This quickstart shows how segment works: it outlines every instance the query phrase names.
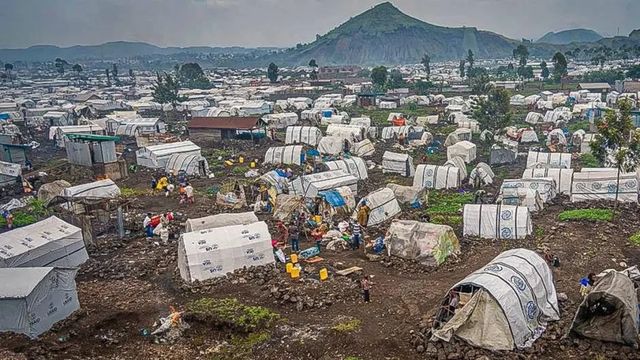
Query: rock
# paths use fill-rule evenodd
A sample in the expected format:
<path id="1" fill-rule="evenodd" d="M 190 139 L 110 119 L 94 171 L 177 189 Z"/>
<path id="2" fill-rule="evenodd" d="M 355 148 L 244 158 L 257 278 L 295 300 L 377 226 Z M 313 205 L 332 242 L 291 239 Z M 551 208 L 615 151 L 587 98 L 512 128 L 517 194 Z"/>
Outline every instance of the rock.
<path id="1" fill-rule="evenodd" d="M 558 293 L 557 296 L 558 301 L 560 302 L 564 302 L 568 300 L 568 297 L 566 293 Z"/>
<path id="2" fill-rule="evenodd" d="M 461 355 L 458 353 L 451 353 L 447 356 L 447 360 L 457 360 L 461 358 Z"/>
<path id="3" fill-rule="evenodd" d="M 298 302 L 296 305 L 296 310 L 298 311 L 302 311 L 304 307 L 304 304 L 302 302 Z"/>
<path id="4" fill-rule="evenodd" d="M 434 355 L 438 353 L 438 351 L 436 347 L 435 347 L 433 343 L 429 342 L 426 350 L 427 354 Z"/>
<path id="5" fill-rule="evenodd" d="M 424 346 L 423 345 L 419 345 L 416 347 L 416 351 L 419 353 L 423 353 L 425 350 Z"/>
<path id="6" fill-rule="evenodd" d="M 626 262 L 623 261 L 619 263 L 619 266 L 626 269 L 628 266 Z"/>

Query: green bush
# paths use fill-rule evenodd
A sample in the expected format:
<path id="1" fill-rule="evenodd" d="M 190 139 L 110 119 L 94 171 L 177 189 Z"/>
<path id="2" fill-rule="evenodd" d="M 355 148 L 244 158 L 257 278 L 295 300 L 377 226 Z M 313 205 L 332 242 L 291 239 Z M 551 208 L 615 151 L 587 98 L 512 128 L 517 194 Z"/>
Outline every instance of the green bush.
<path id="1" fill-rule="evenodd" d="M 577 131 L 578 130 L 583 130 L 587 132 L 589 131 L 590 125 L 589 121 L 587 120 L 582 120 L 584 121 L 579 121 L 568 124 L 568 128 L 571 133 L 573 133 Z"/>
<path id="2" fill-rule="evenodd" d="M 232 173 L 235 175 L 244 175 L 250 169 L 246 166 L 237 166 L 232 169 Z"/>
<path id="3" fill-rule="evenodd" d="M 13 218 L 13 226 L 14 228 L 26 226 L 35 223 L 49 215 L 49 210 L 45 206 L 44 202 L 34 198 L 28 202 L 26 207 L 19 209 L 11 211 Z M 6 221 L 4 217 L 0 217 L 0 228 L 6 227 Z"/>
<path id="4" fill-rule="evenodd" d="M 580 162 L 583 168 L 584 167 L 600 167 L 600 163 L 599 161 L 594 155 L 590 154 L 582 154 L 580 158 Z"/>
<path id="5" fill-rule="evenodd" d="M 637 232 L 629 238 L 630 243 L 636 246 L 640 246 L 640 231 Z"/>
<path id="6" fill-rule="evenodd" d="M 593 221 L 603 221 L 607 222 L 613 220 L 613 211 L 608 209 L 578 209 L 576 210 L 569 210 L 561 212 L 558 217 L 560 221 L 578 221 L 582 220 Z"/>
<path id="7" fill-rule="evenodd" d="M 224 327 L 243 332 L 251 332 L 269 327 L 280 318 L 280 315 L 264 307 L 258 306 L 248 306 L 241 303 L 235 298 L 216 299 L 210 298 L 203 298 L 187 304 L 187 318 L 191 318 L 197 321 L 208 323 L 220 327 Z"/>
<path id="8" fill-rule="evenodd" d="M 427 211 L 430 215 L 440 214 L 459 215 L 459 211 L 465 204 L 473 202 L 473 193 L 466 193 L 435 191 L 429 193 L 428 205 L 429 204 Z"/>

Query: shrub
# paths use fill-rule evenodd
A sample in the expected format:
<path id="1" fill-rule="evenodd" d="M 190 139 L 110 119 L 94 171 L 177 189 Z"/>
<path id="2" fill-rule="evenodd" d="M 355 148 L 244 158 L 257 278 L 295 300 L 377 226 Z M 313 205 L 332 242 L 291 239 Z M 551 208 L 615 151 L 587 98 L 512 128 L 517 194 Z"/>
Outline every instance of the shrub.
<path id="1" fill-rule="evenodd" d="M 605 222 L 613 220 L 613 211 L 608 209 L 579 209 L 575 210 L 570 210 L 564 211 L 559 214 L 559 221 L 578 221 L 582 220 L 593 221 L 605 221 Z"/>
<path id="2" fill-rule="evenodd" d="M 250 332 L 269 327 L 280 318 L 279 314 L 273 312 L 265 307 L 257 306 L 248 306 L 241 303 L 235 298 L 216 299 L 210 298 L 203 298 L 192 302 L 187 305 L 187 317 L 201 322 L 209 323 L 215 326 L 230 328 L 234 330 L 245 332 Z"/>
<path id="3" fill-rule="evenodd" d="M 640 246 L 640 231 L 637 232 L 629 238 L 630 243 L 636 246 Z"/>
<path id="4" fill-rule="evenodd" d="M 580 162 L 583 168 L 584 167 L 600 167 L 600 163 L 596 157 L 594 155 L 590 154 L 582 154 L 580 158 Z"/>

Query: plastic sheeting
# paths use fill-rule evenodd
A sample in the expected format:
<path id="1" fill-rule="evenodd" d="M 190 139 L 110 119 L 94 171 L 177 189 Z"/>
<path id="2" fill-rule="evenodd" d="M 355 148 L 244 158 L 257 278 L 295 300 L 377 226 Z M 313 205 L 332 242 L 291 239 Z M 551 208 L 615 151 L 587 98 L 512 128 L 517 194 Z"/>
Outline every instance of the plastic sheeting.
<path id="1" fill-rule="evenodd" d="M 556 193 L 570 195 L 573 179 L 574 169 L 544 168 L 535 168 L 533 169 L 525 169 L 522 176 L 523 179 L 540 178 L 550 178 L 555 181 L 556 189 Z"/>
<path id="2" fill-rule="evenodd" d="M 170 143 L 157 145 L 147 146 L 136 151 L 136 160 L 138 165 L 147 167 L 164 169 L 170 157 L 175 154 L 190 154 L 201 155 L 201 148 L 190 141 L 181 141 L 183 142 Z"/>
<path id="3" fill-rule="evenodd" d="M 187 175 L 206 176 L 208 175 L 209 171 L 208 161 L 202 155 L 194 154 L 174 154 L 169 159 L 165 168 L 165 172 L 169 173 L 177 174 L 183 170 Z"/>
<path id="4" fill-rule="evenodd" d="M 395 216 L 401 212 L 400 206 L 392 190 L 388 188 L 381 188 L 371 193 L 363 198 L 362 202 L 366 203 L 370 210 L 367 226 L 372 226 L 377 225 Z M 357 219 L 357 208 L 353 214 L 353 218 Z"/>
<path id="5" fill-rule="evenodd" d="M 302 126 L 289 126 L 286 130 L 285 142 L 287 145 L 292 144 L 307 144 L 311 146 L 317 146 L 319 142 L 322 137 L 322 133 L 320 129 L 316 127 Z"/>
<path id="6" fill-rule="evenodd" d="M 466 204 L 463 210 L 463 232 L 464 236 L 476 236 L 489 239 L 521 239 L 531 234 L 533 230 L 532 222 L 528 208 L 519 206 L 496 205 L 488 204 Z"/>
<path id="7" fill-rule="evenodd" d="M 473 345 L 492 350 L 513 350 L 513 347 L 520 349 L 530 347 L 533 343 L 544 331 L 548 322 L 559 320 L 559 308 L 552 273 L 544 259 L 531 250 L 523 249 L 514 249 L 503 252 L 482 268 L 471 274 L 451 288 L 452 292 L 462 288 L 479 288 L 470 302 L 456 311 L 456 315 L 441 329 L 434 329 L 434 338 L 448 341 L 454 336 L 459 337 Z"/>
<path id="8" fill-rule="evenodd" d="M 447 158 L 450 159 L 454 157 L 460 157 L 467 163 L 473 162 L 476 158 L 476 145 L 468 141 L 464 140 L 451 145 L 447 149 Z"/>
<path id="9" fill-rule="evenodd" d="M 370 139 L 366 139 L 364 140 L 359 142 L 353 145 L 353 147 L 352 152 L 358 156 L 363 157 L 372 156 L 375 152 L 375 148 L 373 144 Z"/>
<path id="10" fill-rule="evenodd" d="M 494 173 L 489 165 L 483 162 L 479 162 L 474 168 L 469 175 L 469 183 L 473 184 L 477 184 L 488 185 L 492 184 L 495 177 Z"/>
<path id="11" fill-rule="evenodd" d="M 121 193 L 119 188 L 110 178 L 89 183 L 66 188 L 62 192 L 63 196 L 70 199 L 75 198 L 107 199 L 112 199 L 118 197 Z"/>
<path id="12" fill-rule="evenodd" d="M 555 181 L 551 178 L 530 178 L 526 179 L 505 179 L 502 184 L 501 189 L 508 188 L 522 188 L 534 190 L 538 192 L 543 202 L 547 202 L 556 197 L 556 186 Z"/>
<path id="13" fill-rule="evenodd" d="M 88 256 L 83 239 L 81 229 L 65 222 L 53 216 L 39 222 L 4 233 L 0 238 L 0 268 L 11 267 L 43 267 L 47 266 L 62 267 L 76 267 L 88 260 Z"/>
<path id="14" fill-rule="evenodd" d="M 357 125 L 345 124 L 329 124 L 326 130 L 326 135 L 329 136 L 358 141 L 362 140 L 366 135 L 365 127 Z"/>
<path id="15" fill-rule="evenodd" d="M 287 145 L 289 146 L 277 147 L 272 147 L 266 150 L 265 156 L 264 163 L 269 164 L 275 164 L 273 165 L 282 164 L 288 165 L 290 164 L 301 165 L 303 161 L 304 154 L 302 145 Z"/>
<path id="16" fill-rule="evenodd" d="M 538 191 L 530 189 L 513 187 L 514 188 L 506 187 L 502 187 L 500 191 L 497 202 L 502 205 L 526 206 L 530 212 L 536 212 L 544 209 L 544 203 Z"/>
<path id="17" fill-rule="evenodd" d="M 390 183 L 385 186 L 392 190 L 397 200 L 401 203 L 412 203 L 417 200 L 422 200 L 424 196 L 426 191 L 423 189 L 416 188 L 412 186 L 405 186 L 397 184 Z"/>
<path id="18" fill-rule="evenodd" d="M 462 180 L 466 179 L 468 175 L 467 172 L 467 168 L 465 162 L 461 157 L 457 156 L 454 156 L 446 162 L 443 166 L 453 166 L 457 167 L 460 171 L 460 176 L 461 180 Z"/>
<path id="19" fill-rule="evenodd" d="M 312 198 L 316 197 L 319 191 L 334 189 L 339 187 L 346 186 L 350 187 L 353 192 L 357 193 L 357 186 L 358 178 L 342 170 L 338 170 L 334 171 L 329 171 L 306 175 L 303 175 L 293 180 L 290 184 L 289 188 L 293 195 L 301 195 L 307 198 Z"/>
<path id="20" fill-rule="evenodd" d="M 421 127 L 405 126 L 392 126 L 390 127 L 385 127 L 382 129 L 381 138 L 384 140 L 388 140 L 397 137 L 401 134 L 405 135 L 405 137 L 414 132 L 421 132 L 425 130 Z"/>
<path id="21" fill-rule="evenodd" d="M 317 149 L 321 154 L 333 155 L 337 155 L 341 153 L 344 149 L 344 145 L 345 139 L 340 137 L 330 136 L 325 136 L 320 140 L 318 144 Z M 346 140 L 350 142 L 347 138 Z"/>
<path id="22" fill-rule="evenodd" d="M 415 172 L 415 169 L 413 164 L 413 160 L 408 154 L 389 152 L 391 151 L 386 151 L 383 155 L 382 163 L 383 173 L 396 173 L 406 177 L 413 176 Z"/>
<path id="23" fill-rule="evenodd" d="M 541 113 L 533 112 L 529 112 L 526 117 L 524 121 L 527 123 L 534 125 L 544 123 L 544 119 L 545 117 Z"/>
<path id="24" fill-rule="evenodd" d="M 421 164 L 417 167 L 413 183 L 413 187 L 419 189 L 440 189 L 457 188 L 461 186 L 461 175 L 460 170 L 458 167 Z"/>
<path id="25" fill-rule="evenodd" d="M 638 202 L 638 179 L 636 173 L 622 173 L 618 174 L 617 170 L 611 168 L 611 171 L 601 171 L 577 172 L 573 174 L 573 179 L 571 193 L 571 202 L 603 200 L 610 200 L 624 202 Z"/>
<path id="26" fill-rule="evenodd" d="M 446 225 L 440 225 L 407 220 L 394 220 L 389 227 L 385 237 L 385 244 L 388 254 L 407 259 L 416 261 L 423 265 L 432 266 L 440 266 L 450 255 L 458 255 L 460 252 L 460 246 L 459 241 L 451 227 Z"/>
<path id="27" fill-rule="evenodd" d="M 23 334 L 33 339 L 47 331 L 57 322 L 63 320 L 80 308 L 75 279 L 76 270 L 49 267 L 28 267 L 26 268 L 4 268 L 0 269 L 0 318 L 0 332 L 13 332 Z"/>
<path id="28" fill-rule="evenodd" d="M 362 158 L 356 157 L 351 157 L 340 160 L 330 161 L 325 163 L 329 170 L 342 170 L 357 177 L 360 180 L 364 180 L 368 179 L 368 174 L 366 164 Z"/>
<path id="29" fill-rule="evenodd" d="M 185 232 L 190 232 L 236 225 L 248 225 L 259 221 L 254 212 L 244 212 L 242 213 L 224 213 L 200 218 L 188 219 L 185 223 Z"/>
<path id="30" fill-rule="evenodd" d="M 266 222 L 256 222 L 248 225 L 236 225 L 191 232 L 182 234 L 178 244 L 178 266 L 182 279 L 190 283 L 196 280 L 201 281 L 212 278 L 224 276 L 237 269 L 245 267 L 269 265 L 275 262 L 271 243 L 272 239 Z"/>
<path id="31" fill-rule="evenodd" d="M 541 165 L 546 165 L 546 167 L 557 168 L 562 168 L 571 169 L 571 160 L 572 154 L 568 153 L 550 153 L 530 151 L 529 150 L 527 160 L 527 168 L 537 167 Z"/>

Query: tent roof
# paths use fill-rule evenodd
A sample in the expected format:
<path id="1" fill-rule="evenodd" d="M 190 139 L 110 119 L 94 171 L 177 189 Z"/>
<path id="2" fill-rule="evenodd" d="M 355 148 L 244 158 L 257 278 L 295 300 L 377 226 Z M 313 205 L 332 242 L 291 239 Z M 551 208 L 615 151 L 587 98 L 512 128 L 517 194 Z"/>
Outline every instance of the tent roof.
<path id="1" fill-rule="evenodd" d="M 54 268 L 52 267 L 32 267 L 30 268 L 0 268 L 0 283 L 3 285 L 0 289 L 0 299 L 11 299 L 27 297 L 33 290 Z"/>
<path id="2" fill-rule="evenodd" d="M 260 117 L 193 117 L 189 123 L 189 129 L 231 129 L 250 130 L 259 127 L 260 123 Z"/>

